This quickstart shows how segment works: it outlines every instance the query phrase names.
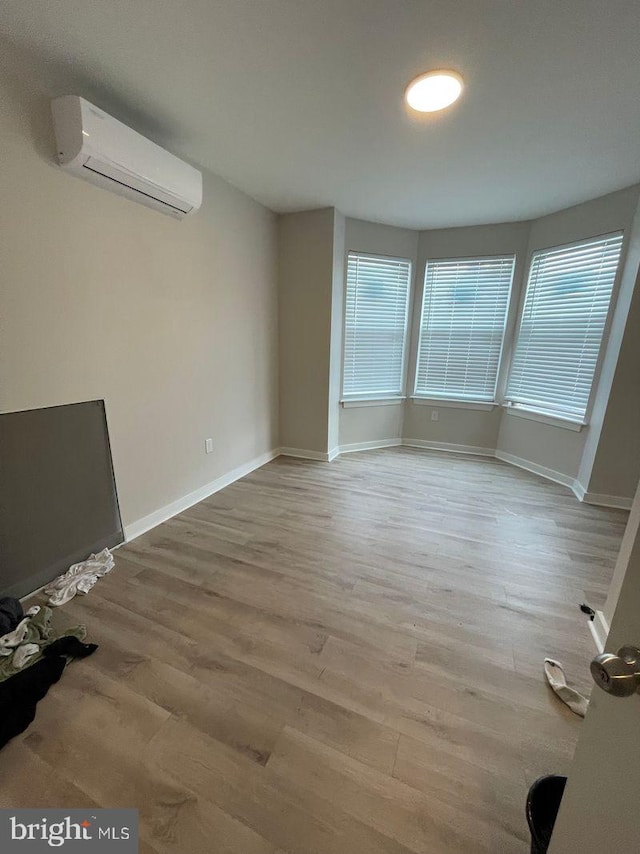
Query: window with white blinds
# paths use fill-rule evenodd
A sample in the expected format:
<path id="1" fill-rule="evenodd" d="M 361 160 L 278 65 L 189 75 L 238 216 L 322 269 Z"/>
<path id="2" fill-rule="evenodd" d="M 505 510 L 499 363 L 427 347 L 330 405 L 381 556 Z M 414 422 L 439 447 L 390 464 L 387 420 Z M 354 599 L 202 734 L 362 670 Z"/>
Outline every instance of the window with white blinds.
<path id="1" fill-rule="evenodd" d="M 532 258 L 522 314 L 513 354 L 506 396 L 508 402 L 580 422 L 585 418 L 608 313 L 622 245 L 622 234 L 618 233 L 554 249 L 536 252 Z"/>
<path id="2" fill-rule="evenodd" d="M 349 253 L 347 265 L 343 382 L 343 397 L 352 399 L 401 395 L 404 391 L 404 360 L 411 273 L 411 264 L 409 260 Z"/>
<path id="3" fill-rule="evenodd" d="M 428 260 L 426 267 L 414 393 L 418 396 L 457 400 L 494 401 L 515 261 L 514 256 L 488 258 L 468 258 L 445 260 Z"/>

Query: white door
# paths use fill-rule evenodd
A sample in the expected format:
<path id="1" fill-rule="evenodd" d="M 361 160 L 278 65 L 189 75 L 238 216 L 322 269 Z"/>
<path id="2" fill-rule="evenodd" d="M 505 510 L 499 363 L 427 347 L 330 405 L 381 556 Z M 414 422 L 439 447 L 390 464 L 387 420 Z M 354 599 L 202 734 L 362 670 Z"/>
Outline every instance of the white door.
<path id="1" fill-rule="evenodd" d="M 592 694 L 548 854 L 638 854 L 640 850 L 640 693 L 627 698 L 613 697 L 594 685 Z M 640 646 L 640 489 L 636 496 L 621 551 L 621 559 L 627 559 L 627 566 L 606 646 L 606 652 L 615 653 L 624 645 Z"/>

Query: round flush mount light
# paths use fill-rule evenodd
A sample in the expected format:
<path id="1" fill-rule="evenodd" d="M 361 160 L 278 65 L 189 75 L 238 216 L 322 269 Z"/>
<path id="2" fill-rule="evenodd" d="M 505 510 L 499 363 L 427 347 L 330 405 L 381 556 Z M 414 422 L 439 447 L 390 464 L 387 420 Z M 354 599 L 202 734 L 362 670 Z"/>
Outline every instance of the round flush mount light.
<path id="1" fill-rule="evenodd" d="M 425 73 L 414 79 L 408 86 L 405 93 L 405 101 L 412 109 L 421 112 L 434 112 L 444 109 L 452 104 L 460 97 L 463 87 L 462 77 L 455 72 L 447 70 L 437 70 Z"/>

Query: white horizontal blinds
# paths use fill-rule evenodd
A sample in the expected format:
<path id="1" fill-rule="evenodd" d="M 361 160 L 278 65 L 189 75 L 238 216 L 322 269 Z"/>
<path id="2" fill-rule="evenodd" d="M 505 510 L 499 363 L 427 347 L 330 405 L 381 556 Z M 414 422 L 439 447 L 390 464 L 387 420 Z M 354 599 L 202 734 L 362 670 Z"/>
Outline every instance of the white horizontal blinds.
<path id="1" fill-rule="evenodd" d="M 565 247 L 535 253 L 532 259 L 522 315 L 513 355 L 506 396 L 508 401 L 580 421 L 585 417 L 608 312 L 622 245 L 622 234 L 618 233 Z"/>
<path id="2" fill-rule="evenodd" d="M 485 401 L 494 400 L 515 260 L 514 256 L 507 257 L 431 260 L 427 261 L 416 373 L 415 394 L 437 398 Z"/>
<path id="3" fill-rule="evenodd" d="M 349 253 L 347 269 L 344 356 L 343 397 L 360 397 L 398 395 L 403 393 L 404 355 L 411 270 L 411 262 L 406 260 Z"/>

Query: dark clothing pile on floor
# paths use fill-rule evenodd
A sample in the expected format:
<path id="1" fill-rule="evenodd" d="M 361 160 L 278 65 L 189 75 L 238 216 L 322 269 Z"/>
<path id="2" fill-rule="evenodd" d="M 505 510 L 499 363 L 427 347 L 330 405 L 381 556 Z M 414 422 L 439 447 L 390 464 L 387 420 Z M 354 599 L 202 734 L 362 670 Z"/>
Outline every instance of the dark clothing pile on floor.
<path id="1" fill-rule="evenodd" d="M 30 609 L 25 617 L 20 601 L 7 596 L 0 600 L 0 748 L 16 735 L 24 731 L 35 718 L 37 704 L 46 694 L 51 686 L 59 680 L 68 661 L 89 656 L 97 649 L 97 645 L 83 643 L 86 631 L 82 625 L 69 630 L 68 634 L 56 639 L 51 636 L 51 609 L 44 607 Z"/>
<path id="2" fill-rule="evenodd" d="M 22 606 L 19 600 L 11 597 L 0 598 L 0 637 L 1 637 L 13 631 L 24 617 Z"/>

